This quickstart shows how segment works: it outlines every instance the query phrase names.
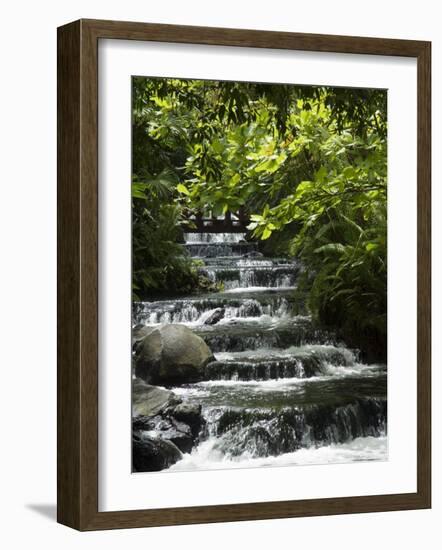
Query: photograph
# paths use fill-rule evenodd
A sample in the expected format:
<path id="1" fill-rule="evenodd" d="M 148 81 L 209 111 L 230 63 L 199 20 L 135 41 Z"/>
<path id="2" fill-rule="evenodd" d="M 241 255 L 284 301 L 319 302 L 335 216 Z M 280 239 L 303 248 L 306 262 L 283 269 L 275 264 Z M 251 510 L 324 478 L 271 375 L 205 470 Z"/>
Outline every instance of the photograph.
<path id="1" fill-rule="evenodd" d="M 132 464 L 132 472 L 183 471 L 344 463 L 388 460 L 387 403 L 387 89 L 352 88 L 132 76 Z"/>
<path id="2" fill-rule="evenodd" d="M 437 215 L 442 192 L 442 144 L 442 34 L 437 3 L 372 3 L 359 11 L 350 0 L 261 4 L 247 0 L 233 3 L 108 1 L 36 2 L 24 1 L 4 4 L 4 81 L 0 89 L 5 143 L 2 212 L 2 312 L 3 418 L 2 441 L 3 549 L 54 550 L 138 549 L 233 550 L 244 545 L 260 550 L 288 541 L 308 550 L 432 550 L 441 538 L 442 401 L 433 389 L 442 386 L 442 299 L 437 281 L 442 281 L 442 216 Z M 25 309 L 33 314 L 25 325 Z"/>

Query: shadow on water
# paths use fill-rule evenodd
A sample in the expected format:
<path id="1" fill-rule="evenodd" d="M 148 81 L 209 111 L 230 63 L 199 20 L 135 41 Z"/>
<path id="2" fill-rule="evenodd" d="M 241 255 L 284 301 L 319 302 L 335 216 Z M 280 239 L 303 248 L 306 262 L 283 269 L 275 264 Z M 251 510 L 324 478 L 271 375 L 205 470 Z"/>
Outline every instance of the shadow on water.
<path id="1" fill-rule="evenodd" d="M 44 517 L 53 521 L 56 521 L 57 513 L 57 509 L 56 504 L 43 504 L 37 503 L 39 504 L 26 504 L 25 507 L 30 510 Z"/>

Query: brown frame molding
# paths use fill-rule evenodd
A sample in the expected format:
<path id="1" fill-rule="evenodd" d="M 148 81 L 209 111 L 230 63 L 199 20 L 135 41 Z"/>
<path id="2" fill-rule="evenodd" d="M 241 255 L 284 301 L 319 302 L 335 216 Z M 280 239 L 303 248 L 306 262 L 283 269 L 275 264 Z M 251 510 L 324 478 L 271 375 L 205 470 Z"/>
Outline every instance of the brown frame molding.
<path id="1" fill-rule="evenodd" d="M 431 508 L 431 334 L 430 206 L 431 196 L 431 42 L 417 41 L 183 26 L 96 20 L 80 20 L 58 28 L 58 380 L 58 457 L 58 522 L 80 530 L 90 530 L 262 519 Z M 417 493 L 290 501 L 109 512 L 98 512 L 98 213 L 98 129 L 97 122 L 98 100 L 98 40 L 103 38 L 328 52 L 414 57 L 418 66 L 418 187 L 417 200 L 418 222 L 418 362 L 417 391 L 418 425 Z"/>

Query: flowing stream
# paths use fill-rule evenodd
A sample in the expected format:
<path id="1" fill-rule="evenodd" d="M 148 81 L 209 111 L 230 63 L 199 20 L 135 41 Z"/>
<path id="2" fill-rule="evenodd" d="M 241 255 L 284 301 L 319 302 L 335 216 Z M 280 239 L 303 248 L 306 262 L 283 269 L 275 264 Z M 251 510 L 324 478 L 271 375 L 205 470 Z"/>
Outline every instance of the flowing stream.
<path id="1" fill-rule="evenodd" d="M 201 404 L 205 423 L 199 445 L 167 471 L 298 464 L 316 464 L 387 459 L 387 374 L 385 365 L 365 365 L 360 363 L 355 352 L 336 342 L 333 335 L 316 329 L 307 315 L 294 315 L 293 310 L 293 291 L 301 268 L 296 261 L 263 257 L 257 250 L 256 244 L 245 241 L 243 233 L 213 234 L 186 234 L 186 246 L 190 254 L 204 262 L 202 269 L 208 278 L 225 286 L 223 292 L 185 298 L 139 303 L 135 310 L 135 322 L 150 325 L 165 323 L 183 323 L 203 338 L 214 353 L 217 361 L 206 366 L 207 381 L 171 389 L 184 400 Z M 213 325 L 205 323 L 217 310 L 223 317 Z"/>

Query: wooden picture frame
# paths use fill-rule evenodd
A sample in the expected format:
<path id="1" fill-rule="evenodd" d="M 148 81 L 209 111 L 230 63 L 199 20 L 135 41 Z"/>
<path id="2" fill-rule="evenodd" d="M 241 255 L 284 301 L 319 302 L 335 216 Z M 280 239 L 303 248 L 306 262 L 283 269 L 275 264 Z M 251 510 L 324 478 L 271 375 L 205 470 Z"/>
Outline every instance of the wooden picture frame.
<path id="1" fill-rule="evenodd" d="M 80 20 L 58 28 L 58 462 L 58 522 L 80 530 L 90 530 L 309 516 L 429 508 L 431 504 L 431 462 L 430 299 L 430 236 L 431 98 L 431 46 L 430 42 L 387 39 L 196 27 L 112 21 Z M 417 493 L 221 505 L 106 512 L 98 511 L 98 226 L 98 43 L 99 39 L 115 39 L 326 52 L 417 58 L 418 76 L 418 137 L 417 202 L 418 224 L 417 261 L 418 268 L 417 369 Z"/>

